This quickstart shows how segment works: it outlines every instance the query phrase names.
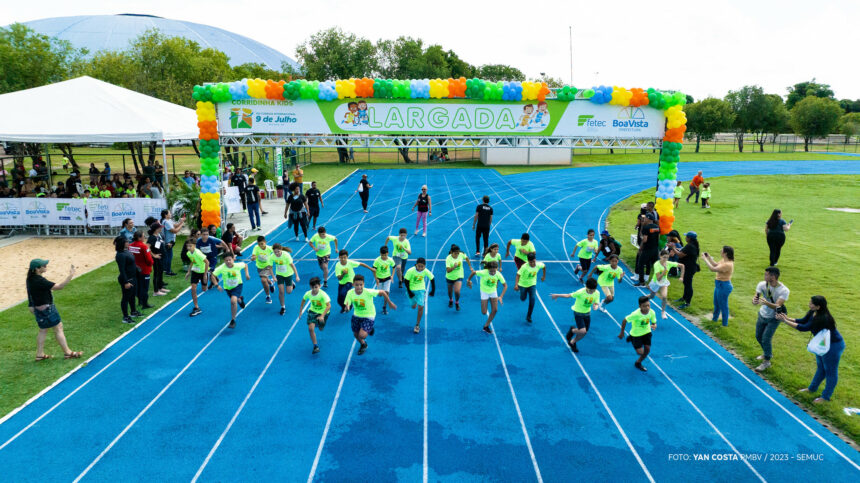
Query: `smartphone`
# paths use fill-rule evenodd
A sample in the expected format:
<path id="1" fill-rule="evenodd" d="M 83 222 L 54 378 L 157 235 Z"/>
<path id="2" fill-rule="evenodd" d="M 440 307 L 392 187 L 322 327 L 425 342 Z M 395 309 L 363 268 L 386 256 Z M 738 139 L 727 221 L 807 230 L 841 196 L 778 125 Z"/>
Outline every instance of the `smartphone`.
<path id="1" fill-rule="evenodd" d="M 706 256 L 710 256 L 708 252 L 704 252 L 702 253 Z"/>
<path id="2" fill-rule="evenodd" d="M 790 220 L 789 224 L 791 224 L 789 225 L 793 224 L 794 220 L 792 220 L 794 219 Z"/>

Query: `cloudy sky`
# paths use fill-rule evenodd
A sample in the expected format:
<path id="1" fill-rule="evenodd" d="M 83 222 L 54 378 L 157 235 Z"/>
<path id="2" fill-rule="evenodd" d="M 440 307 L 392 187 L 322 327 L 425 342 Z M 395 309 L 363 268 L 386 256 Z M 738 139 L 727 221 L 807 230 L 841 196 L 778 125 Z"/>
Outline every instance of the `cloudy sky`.
<path id="1" fill-rule="evenodd" d="M 501 63 L 518 67 L 530 78 L 543 73 L 570 81 L 569 25 L 573 32 L 573 86 L 584 87 L 601 84 L 679 89 L 699 99 L 708 96 L 722 97 L 727 91 L 748 84 L 759 84 L 769 93 L 786 94 L 786 86 L 813 78 L 831 85 L 837 98 L 860 99 L 860 65 L 855 61 L 860 33 L 855 24 L 860 15 L 860 0 L 780 0 L 726 0 L 702 2 L 697 0 L 603 1 L 556 0 L 510 1 L 374 1 L 291 0 L 286 2 L 171 0 L 120 1 L 92 0 L 39 0 L 31 2 L 6 2 L 0 12 L 0 25 L 56 16 L 139 13 L 207 24 L 248 36 L 294 57 L 296 46 L 318 30 L 336 26 L 372 40 L 408 35 L 454 50 L 463 59 L 475 65 Z"/>

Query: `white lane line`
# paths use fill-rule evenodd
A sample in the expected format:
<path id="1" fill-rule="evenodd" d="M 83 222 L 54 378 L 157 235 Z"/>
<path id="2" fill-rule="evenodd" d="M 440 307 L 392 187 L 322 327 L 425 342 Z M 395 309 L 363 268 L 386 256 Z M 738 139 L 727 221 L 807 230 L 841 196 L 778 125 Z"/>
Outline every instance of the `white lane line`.
<path id="1" fill-rule="evenodd" d="M 228 327 L 225 323 L 221 328 L 209 341 L 174 377 L 138 414 L 108 445 L 73 481 L 76 483 L 80 481 L 117 443 L 136 423 L 166 392 L 209 347 L 223 332 Z M 246 307 L 252 303 L 264 291 L 260 290 L 246 305 Z M 243 309 L 237 315 L 237 316 L 246 309 Z"/>
<path id="2" fill-rule="evenodd" d="M 424 297 L 424 349 L 423 390 L 423 444 L 422 467 L 422 479 L 424 483 L 428 483 L 429 473 L 429 469 L 428 456 L 429 452 L 428 445 L 428 363 L 429 341 L 428 312 L 429 312 L 427 292 L 425 290 Z M 427 225 L 424 228 L 425 249 L 423 253 L 428 254 L 428 241 L 426 235 Z M 452 198 L 452 193 L 448 189 L 448 197 Z M 425 173 L 425 186 L 427 183 L 427 176 Z M 456 206 L 454 212 L 456 217 Z"/>

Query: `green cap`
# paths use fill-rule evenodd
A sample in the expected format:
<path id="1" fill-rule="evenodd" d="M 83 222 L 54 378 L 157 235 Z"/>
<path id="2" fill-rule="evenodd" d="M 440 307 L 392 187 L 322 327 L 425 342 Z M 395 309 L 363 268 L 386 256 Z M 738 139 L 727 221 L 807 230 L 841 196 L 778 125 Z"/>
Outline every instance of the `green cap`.
<path id="1" fill-rule="evenodd" d="M 31 270 L 43 267 L 47 265 L 49 261 L 50 260 L 40 259 L 32 259 L 30 263 L 29 267 Z"/>

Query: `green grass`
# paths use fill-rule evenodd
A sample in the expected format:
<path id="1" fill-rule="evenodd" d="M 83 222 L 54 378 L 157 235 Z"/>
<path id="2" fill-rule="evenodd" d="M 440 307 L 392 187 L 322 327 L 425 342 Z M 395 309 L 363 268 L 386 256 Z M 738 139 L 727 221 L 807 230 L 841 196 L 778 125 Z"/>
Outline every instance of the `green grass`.
<path id="1" fill-rule="evenodd" d="M 790 317 L 799 317 L 805 314 L 810 296 L 820 294 L 828 299 L 830 309 L 848 346 L 841 359 L 838 385 L 831 403 L 812 405 L 813 395 L 796 392 L 809 384 L 816 367 L 814 356 L 805 350 L 810 334 L 798 332 L 784 324 L 775 334 L 773 365 L 763 376 L 806 408 L 828 420 L 855 441 L 860 442 L 860 418 L 843 414 L 842 407 L 860 407 L 860 351 L 851 349 L 860 339 L 860 327 L 854 322 L 860 311 L 860 299 L 856 295 L 856 270 L 860 263 L 860 214 L 830 211 L 826 207 L 845 207 L 860 208 L 860 177 L 838 175 L 756 176 L 711 178 L 713 196 L 710 210 L 682 201 L 675 213 L 678 232 L 697 231 L 702 251 L 718 254 L 723 244 L 735 247 L 734 289 L 729 300 L 732 317 L 727 328 L 707 317 L 712 312 L 713 274 L 701 263 L 703 270 L 695 276 L 693 304 L 685 312 L 694 317 L 702 317 L 702 326 L 752 367 L 759 363 L 753 359 L 762 353 L 755 339 L 756 306 L 750 304 L 757 283 L 762 280 L 769 253 L 764 234 L 764 224 L 774 208 L 782 209 L 785 218 L 795 220 L 780 257 L 781 281 L 792 291 L 787 305 Z M 653 189 L 633 196 L 612 207 L 608 220 L 610 229 L 625 246 L 622 253 L 625 262 L 632 267 L 636 255 L 628 240 L 641 203 L 653 199 Z M 673 281 L 669 292 L 670 300 L 680 298 L 683 287 L 679 281 Z"/>

